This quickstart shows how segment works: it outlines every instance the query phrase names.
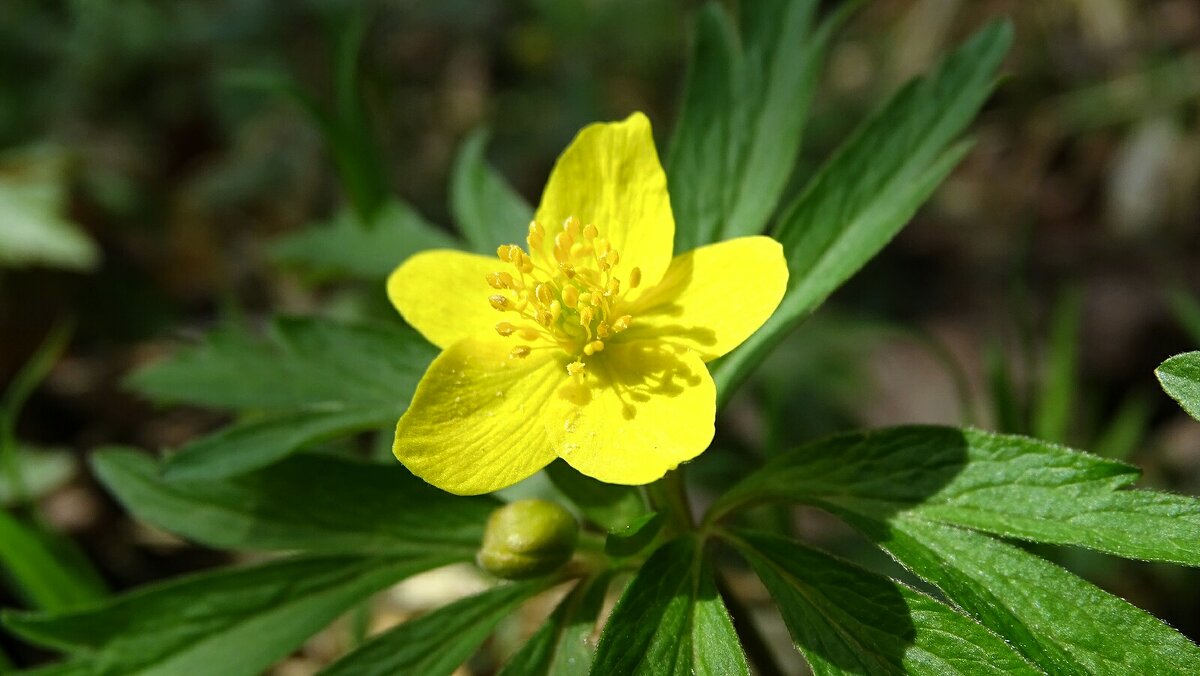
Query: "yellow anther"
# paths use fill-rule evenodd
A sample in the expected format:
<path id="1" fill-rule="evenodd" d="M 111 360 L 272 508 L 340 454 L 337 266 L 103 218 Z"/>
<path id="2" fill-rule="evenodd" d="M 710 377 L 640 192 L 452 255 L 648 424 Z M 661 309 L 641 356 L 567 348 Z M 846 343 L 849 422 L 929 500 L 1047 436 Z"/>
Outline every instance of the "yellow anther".
<path id="1" fill-rule="evenodd" d="M 594 248 L 598 256 L 608 252 L 611 248 L 608 239 L 599 236 L 594 243 Z"/>
<path id="2" fill-rule="evenodd" d="M 549 308 L 550 313 L 552 322 L 558 320 L 561 315 L 561 304 L 556 299 L 550 303 Z"/>
<path id="3" fill-rule="evenodd" d="M 614 278 L 609 281 L 607 287 L 605 294 L 606 295 L 611 297 L 619 294 L 620 290 L 620 281 Z"/>
<path id="4" fill-rule="evenodd" d="M 641 271 L 639 267 L 633 267 L 629 274 L 629 288 L 634 289 L 639 286 L 641 279 Z"/>
<path id="5" fill-rule="evenodd" d="M 627 330 L 630 326 L 633 318 L 629 315 L 623 315 L 616 320 L 612 325 L 613 331 L 617 333 Z"/>
<path id="6" fill-rule="evenodd" d="M 522 345 L 513 348 L 509 353 L 509 358 L 526 358 L 530 353 L 532 349 L 528 346 Z"/>
<path id="7" fill-rule="evenodd" d="M 495 289 L 514 288 L 512 276 L 506 272 L 492 272 L 487 274 L 486 278 L 489 285 Z"/>
<path id="8" fill-rule="evenodd" d="M 542 334 L 538 330 L 531 328 L 522 328 L 519 334 L 522 339 L 530 341 L 533 341 L 539 338 Z"/>
<path id="9" fill-rule="evenodd" d="M 569 375 L 574 376 L 581 375 L 585 369 L 585 364 L 580 361 L 574 361 L 576 362 L 569 363 L 566 368 Z"/>
<path id="10" fill-rule="evenodd" d="M 591 307 L 584 307 L 579 310 L 580 320 L 580 326 L 589 327 L 594 317 L 594 309 Z"/>
<path id="11" fill-rule="evenodd" d="M 583 230 L 583 235 L 585 240 L 589 242 L 593 241 L 598 235 L 598 230 L 594 224 L 588 224 Z"/>
<path id="12" fill-rule="evenodd" d="M 584 292 L 578 295 L 578 300 L 577 304 L 583 306 L 592 305 L 592 294 L 589 292 Z"/>
<path id="13" fill-rule="evenodd" d="M 607 252 L 605 256 L 605 260 L 609 265 L 614 266 L 618 265 L 620 259 L 619 252 L 614 249 Z"/>
<path id="14" fill-rule="evenodd" d="M 574 308 L 577 306 L 580 296 L 578 288 L 572 285 L 566 285 L 562 291 L 562 295 L 563 303 L 569 308 Z"/>
<path id="15" fill-rule="evenodd" d="M 574 216 L 570 216 L 563 222 L 563 231 L 571 236 L 571 238 L 578 238 L 580 235 L 582 230 L 582 226 L 578 218 Z"/>
<path id="16" fill-rule="evenodd" d="M 537 322 L 544 327 L 549 328 L 553 322 L 554 318 L 550 311 L 543 309 L 537 311 L 535 317 Z"/>
<path id="17" fill-rule="evenodd" d="M 558 267 L 560 272 L 564 275 L 569 279 L 575 278 L 576 272 L 573 266 L 561 260 Z"/>
<path id="18" fill-rule="evenodd" d="M 604 349 L 604 343 L 598 339 L 585 345 L 584 350 L 585 355 L 589 356 Z"/>
<path id="19" fill-rule="evenodd" d="M 495 325 L 495 329 L 499 335 L 506 337 L 512 335 L 517 330 L 515 326 L 508 322 L 500 322 Z"/>
<path id="20" fill-rule="evenodd" d="M 546 283 L 539 283 L 535 289 L 535 295 L 537 300 L 544 305 L 549 305 L 554 299 L 554 294 L 550 285 Z"/>
<path id="21" fill-rule="evenodd" d="M 511 300 L 502 295 L 497 294 L 489 296 L 488 300 L 493 308 L 500 311 L 504 311 L 511 308 Z"/>
<path id="22" fill-rule="evenodd" d="M 597 327 L 596 333 L 599 338 L 603 339 L 608 337 L 611 335 L 610 328 L 607 322 L 601 321 Z"/>
<path id="23" fill-rule="evenodd" d="M 542 225 L 538 221 L 534 220 L 530 222 L 528 229 L 528 237 L 537 239 L 539 242 L 543 240 L 545 235 L 545 231 Z"/>
<path id="24" fill-rule="evenodd" d="M 516 247 L 510 244 L 501 244 L 496 251 L 497 256 L 501 261 L 510 262 L 511 250 Z"/>

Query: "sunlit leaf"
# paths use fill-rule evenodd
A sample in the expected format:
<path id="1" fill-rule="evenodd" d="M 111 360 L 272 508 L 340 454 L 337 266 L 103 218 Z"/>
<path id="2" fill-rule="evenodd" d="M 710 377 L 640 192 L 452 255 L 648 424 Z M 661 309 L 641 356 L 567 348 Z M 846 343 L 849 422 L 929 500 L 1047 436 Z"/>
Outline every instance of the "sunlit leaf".
<path id="1" fill-rule="evenodd" d="M 596 621 L 604 603 L 611 576 L 607 573 L 581 582 L 563 599 L 547 621 L 543 625 L 501 669 L 500 676 L 576 676 L 588 673 L 593 658 L 590 641 Z"/>
<path id="2" fill-rule="evenodd" d="M 1192 417 L 1200 421 L 1200 351 L 1175 355 L 1161 364 L 1155 372 L 1162 387 Z"/>
<path id="3" fill-rule="evenodd" d="M 63 155 L 48 149 L 26 149 L 0 155 L 0 267 L 19 267 L 38 265 L 76 270 L 91 270 L 100 262 L 100 251 L 93 241 L 66 217 L 67 204 L 66 163 Z"/>

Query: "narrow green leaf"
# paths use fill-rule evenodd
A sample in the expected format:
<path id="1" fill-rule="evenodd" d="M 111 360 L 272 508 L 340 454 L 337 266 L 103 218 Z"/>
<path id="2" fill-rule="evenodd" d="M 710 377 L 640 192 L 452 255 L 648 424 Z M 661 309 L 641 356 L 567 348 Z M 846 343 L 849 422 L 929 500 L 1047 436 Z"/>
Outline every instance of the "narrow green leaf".
<path id="1" fill-rule="evenodd" d="M 1177 401 L 1182 408 L 1195 419 L 1200 420 L 1200 351 L 1175 355 L 1161 364 L 1155 371 L 1157 377 L 1164 391 Z"/>
<path id="2" fill-rule="evenodd" d="M 800 501 L 837 510 L 850 510 L 882 521 L 903 514 L 1035 541 L 1086 547 L 1125 557 L 1200 566 L 1200 499 L 1145 490 L 1123 490 L 1138 478 L 1137 468 L 1029 438 L 930 426 L 911 426 L 841 435 L 809 444 L 777 457 L 729 491 L 712 509 L 715 517 L 738 505 L 758 501 Z"/>
<path id="3" fill-rule="evenodd" d="M 320 673 L 320 676 L 448 676 L 474 653 L 501 620 L 512 613 L 528 599 L 549 587 L 546 579 L 500 585 L 480 594 L 460 600 L 418 619 L 407 622 L 373 639 Z"/>
<path id="4" fill-rule="evenodd" d="M 210 480 L 230 477 L 267 466 L 314 442 L 365 430 L 385 428 L 395 424 L 394 414 L 371 409 L 361 410 L 352 408 L 343 411 L 301 410 L 279 414 L 232 425 L 188 444 L 167 459 L 163 468 L 163 476 L 170 480 Z"/>
<path id="5" fill-rule="evenodd" d="M 793 541 L 770 535 L 739 532 L 731 541 L 754 568 L 776 602 L 796 644 L 818 676 L 828 674 L 1041 674 L 996 634 L 944 604 L 891 579 L 873 574 Z"/>
<path id="6" fill-rule="evenodd" d="M 1184 289 L 1176 287 L 1168 291 L 1167 298 L 1171 310 L 1178 322 L 1197 344 L 1200 344 L 1200 300 Z"/>
<path id="7" fill-rule="evenodd" d="M 635 487 L 604 483 L 581 474 L 561 460 L 557 460 L 546 468 L 547 475 L 556 487 L 577 506 L 590 521 L 609 532 L 626 528 L 650 511 L 640 491 Z"/>
<path id="8" fill-rule="evenodd" d="M 34 353 L 22 366 L 6 387 L 0 402 L 0 467 L 10 500 L 15 503 L 24 503 L 30 496 L 16 437 L 16 426 L 20 412 L 28 398 L 46 377 L 62 355 L 69 341 L 70 329 L 66 324 L 60 323 L 51 330 Z"/>
<path id="9" fill-rule="evenodd" d="M 1078 386 L 1077 379 L 1079 343 L 1082 317 L 1082 297 L 1077 290 L 1064 295 L 1055 309 L 1050 337 L 1046 372 L 1035 412 L 1033 434 L 1040 439 L 1057 443 L 1065 443 L 1075 405 L 1075 393 Z"/>
<path id="10" fill-rule="evenodd" d="M 1129 394 L 1123 399 L 1116 412 L 1111 417 L 1108 423 L 1100 433 L 1094 451 L 1097 455 L 1118 460 L 1126 460 L 1136 451 L 1138 446 L 1146 436 L 1153 410 L 1152 401 L 1144 392 L 1138 391 Z"/>
<path id="11" fill-rule="evenodd" d="M 987 345 L 985 356 L 986 379 L 993 406 L 996 430 L 1005 433 L 1019 433 L 1027 429 L 1025 421 L 1025 412 L 1012 375 L 1012 366 L 999 341 L 993 340 Z"/>
<path id="12" fill-rule="evenodd" d="M 463 141 L 452 170 L 450 190 L 450 206 L 456 223 L 473 249 L 479 252 L 491 254 L 502 244 L 523 242 L 527 232 L 527 227 L 533 216 L 533 209 L 486 161 L 484 154 L 488 138 L 488 130 L 480 128 L 473 132 Z"/>
<path id="13" fill-rule="evenodd" d="M 995 73 L 1011 41 L 1012 27 L 1004 21 L 990 25 L 944 59 L 933 73 L 904 87 L 877 113 L 859 127 L 809 183 L 799 197 L 785 209 L 777 224 L 776 236 L 784 246 L 791 274 L 789 291 L 771 319 L 741 347 L 716 365 L 714 374 L 722 402 L 787 332 L 819 306 L 823 300 L 870 259 L 900 230 L 970 148 L 967 142 L 952 144 L 982 106 L 994 86 Z"/>
<path id="14" fill-rule="evenodd" d="M 391 200 L 380 207 L 374 219 L 366 223 L 353 213 L 344 210 L 325 225 L 316 225 L 282 237 L 271 244 L 271 256 L 279 263 L 301 267 L 321 275 L 376 280 L 385 278 L 411 255 L 427 249 L 457 248 L 458 244 L 453 237 L 428 222 L 410 206 L 398 200 Z"/>
<path id="15" fill-rule="evenodd" d="M 739 32 L 735 32 L 728 14 L 716 3 L 707 4 L 697 16 L 695 44 L 681 112 L 666 161 L 673 207 L 681 227 L 677 232 L 677 250 L 684 251 L 728 237 L 760 233 L 774 211 L 794 166 L 808 109 L 830 36 L 856 3 L 850 3 L 814 31 L 815 1 L 762 0 L 740 5 Z"/>
<path id="16" fill-rule="evenodd" d="M 499 676 L 580 676 L 587 673 L 591 667 L 593 654 L 590 645 L 590 638 L 605 600 L 612 573 L 606 573 L 578 583 L 560 603 L 550 617 L 543 625 L 501 669 Z"/>
<path id="17" fill-rule="evenodd" d="M 434 554 L 401 559 L 339 557 L 286 559 L 258 566 L 207 572 L 140 589 L 89 610 L 62 614 L 3 613 L 3 624 L 26 640 L 72 654 L 72 662 L 85 661 L 92 676 L 174 676 L 185 674 L 257 675 L 349 608 L 374 593 L 406 577 L 448 562 Z"/>
<path id="18" fill-rule="evenodd" d="M 370 322 L 344 323 L 312 318 L 276 318 L 267 337 L 260 339 L 240 329 L 223 329 L 209 334 L 198 346 L 183 348 L 168 358 L 139 369 L 127 379 L 127 385 L 157 402 L 191 404 L 216 408 L 281 410 L 319 408 L 332 411 L 353 406 L 372 407 L 397 414 L 405 408 L 417 383 L 437 351 L 414 331 L 398 323 Z"/>
<path id="19" fill-rule="evenodd" d="M 959 606 L 1002 635 L 1049 674 L 1179 674 L 1200 672 L 1200 647 L 1154 617 L 1045 560 L 985 535 L 904 515 L 892 520 L 889 526 L 868 526 L 863 529 L 904 565 L 939 588 Z"/>
<path id="20" fill-rule="evenodd" d="M 319 455 L 297 455 L 267 469 L 220 481 L 165 481 L 159 476 L 157 463 L 143 453 L 109 449 L 93 456 L 94 472 L 134 515 L 166 530 L 215 547 L 249 549 L 288 550 L 298 549 L 327 553 L 369 553 L 416 556 L 426 554 L 448 561 L 471 560 L 481 541 L 484 521 L 499 502 L 489 497 L 462 498 L 445 493 L 415 478 L 399 464 L 379 465 Z"/>
<path id="21" fill-rule="evenodd" d="M 657 537 L 666 521 L 662 513 L 654 512 L 640 517 L 628 526 L 622 529 L 609 533 L 605 542 L 605 551 L 609 556 L 620 557 L 631 556 L 638 553 L 650 545 Z"/>
<path id="22" fill-rule="evenodd" d="M 717 592 L 696 541 L 689 537 L 682 537 L 664 545 L 647 560 L 621 598 L 602 632 L 591 674 L 634 674 L 720 676 L 750 673 L 746 659 L 726 609 Z"/>
<path id="23" fill-rule="evenodd" d="M 0 511 L 0 566 L 14 584 L 16 590 L 30 606 L 47 611 L 59 611 L 91 604 L 104 597 L 105 589 L 102 580 L 74 545 L 57 534 L 45 531 L 36 526 L 24 523 L 6 510 Z"/>

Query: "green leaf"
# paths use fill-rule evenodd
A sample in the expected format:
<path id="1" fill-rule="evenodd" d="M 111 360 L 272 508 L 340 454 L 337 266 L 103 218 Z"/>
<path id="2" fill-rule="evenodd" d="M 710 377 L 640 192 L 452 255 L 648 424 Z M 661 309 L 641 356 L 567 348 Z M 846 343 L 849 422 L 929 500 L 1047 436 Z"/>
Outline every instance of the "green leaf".
<path id="1" fill-rule="evenodd" d="M 787 293 L 772 318 L 741 347 L 715 365 L 714 375 L 722 402 L 776 344 L 884 246 L 897 233 L 967 152 L 970 143 L 952 143 L 976 114 L 994 87 L 995 73 L 1011 41 L 1012 29 L 1006 21 L 989 25 L 942 61 L 933 73 L 904 87 L 877 113 L 867 120 L 840 148 L 781 215 L 775 233 L 786 251 L 791 276 Z"/>
<path id="2" fill-rule="evenodd" d="M 1138 446 L 1146 436 L 1154 409 L 1152 400 L 1142 391 L 1136 391 L 1129 394 L 1123 399 L 1105 427 L 1098 435 L 1096 444 L 1093 449 L 1097 455 L 1118 460 L 1126 460 L 1137 450 Z"/>
<path id="3" fill-rule="evenodd" d="M 155 401 L 235 409 L 261 409 L 270 415 L 243 422 L 186 446 L 168 462 L 168 475 L 174 478 L 218 478 L 265 466 L 313 441 L 337 435 L 391 425 L 405 409 L 427 365 L 437 351 L 413 330 L 396 323 L 339 323 L 315 319 L 290 318 L 277 320 L 266 338 L 258 339 L 237 328 L 212 332 L 200 345 L 182 349 L 167 359 L 136 371 L 126 383 Z"/>
<path id="4" fill-rule="evenodd" d="M 675 674 L 725 676 L 750 673 L 747 662 L 729 616 L 712 580 L 696 541 L 687 536 L 665 544 L 648 559 L 620 599 L 602 633 L 591 674 Z"/>
<path id="5" fill-rule="evenodd" d="M 635 487 L 604 483 L 584 475 L 560 460 L 556 460 L 546 468 L 547 475 L 558 489 L 577 506 L 590 521 L 609 532 L 626 528 L 648 513 L 649 509 L 639 489 Z"/>
<path id="6" fill-rule="evenodd" d="M 66 157 L 47 148 L 28 148 L 0 155 L 0 267 L 21 267 L 36 265 L 83 271 L 93 270 L 100 261 L 100 251 L 93 241 L 72 222 L 65 218 L 68 204 Z"/>
<path id="7" fill-rule="evenodd" d="M 1064 295 L 1055 309 L 1050 339 L 1046 373 L 1035 413 L 1033 434 L 1038 438 L 1057 443 L 1065 443 L 1075 402 L 1075 393 L 1077 389 L 1078 353 L 1082 316 L 1082 297 L 1077 290 Z"/>
<path id="8" fill-rule="evenodd" d="M 77 473 L 78 464 L 73 453 L 64 449 L 35 448 L 26 446 L 16 448 L 15 459 L 16 468 L 20 475 L 20 485 L 15 485 L 11 472 L 0 474 L 0 506 L 9 506 L 18 504 L 26 500 L 35 500 L 52 492 L 68 483 Z"/>
<path id="9" fill-rule="evenodd" d="M 383 428 L 394 424 L 396 415 L 378 410 L 352 408 L 332 411 L 302 410 L 278 414 L 232 425 L 188 444 L 167 458 L 163 468 L 163 476 L 171 480 L 202 480 L 229 477 L 269 465 L 314 442 L 337 437 L 372 428 Z"/>
<path id="10" fill-rule="evenodd" d="M 931 426 L 912 426 L 841 435 L 809 444 L 776 457 L 728 492 L 712 509 L 714 518 L 737 506 L 760 501 L 800 501 L 840 511 L 849 510 L 884 522 L 899 513 L 1033 541 L 1082 546 L 1130 558 L 1200 565 L 1200 501 L 1193 498 L 1143 490 L 1123 490 L 1140 475 L 1134 467 L 1030 438 Z"/>
<path id="11" fill-rule="evenodd" d="M 501 669 L 499 676 L 579 676 L 587 673 L 591 666 L 593 656 L 589 642 L 607 593 L 612 577 L 611 573 L 606 573 L 578 583 L 560 603 L 550 617 L 543 625 Z"/>
<path id="12" fill-rule="evenodd" d="M 106 592 L 102 580 L 79 551 L 70 541 L 57 534 L 23 522 L 7 511 L 0 511 L 0 566 L 13 583 L 18 594 L 32 607 L 50 611 L 58 611 L 91 604 L 103 598 Z"/>
<path id="13" fill-rule="evenodd" d="M 7 496 L 4 502 L 25 503 L 31 496 L 31 486 L 27 486 L 26 469 L 16 438 L 16 425 L 22 408 L 27 400 L 59 360 L 68 345 L 70 330 L 66 324 L 59 323 L 47 335 L 34 353 L 22 366 L 6 387 L 0 401 L 0 469 Z"/>
<path id="14" fill-rule="evenodd" d="M 328 224 L 316 225 L 281 238 L 273 243 L 270 250 L 273 259 L 282 264 L 302 267 L 324 276 L 379 280 L 385 278 L 412 254 L 432 248 L 457 248 L 458 244 L 453 237 L 429 223 L 411 207 L 397 199 L 381 205 L 375 218 L 365 224 L 352 212 L 342 211 Z"/>
<path id="15" fill-rule="evenodd" d="M 418 619 L 407 622 L 373 639 L 320 673 L 320 676 L 447 676 L 468 659 L 492 632 L 496 625 L 531 597 L 545 590 L 549 585 L 546 579 L 500 585 L 480 594 L 460 600 Z"/>
<path id="16" fill-rule="evenodd" d="M 219 481 L 163 481 L 154 460 L 137 451 L 107 450 L 93 456 L 96 475 L 134 515 L 161 528 L 214 547 L 247 549 L 306 550 L 328 553 L 364 553 L 413 556 L 432 555 L 443 561 L 470 561 L 481 542 L 485 520 L 499 502 L 489 497 L 461 498 L 445 493 L 414 477 L 399 464 L 379 465 L 326 456 L 298 455 L 263 470 Z"/>
<path id="17" fill-rule="evenodd" d="M 729 15 L 716 3 L 707 4 L 697 16 L 695 44 L 680 117 L 666 159 L 673 209 L 679 223 L 687 225 L 677 231 L 677 250 L 685 251 L 720 239 L 759 233 L 774 211 L 793 168 L 818 75 L 831 34 L 856 3 L 851 3 L 814 31 L 815 1 L 762 0 L 740 5 L 740 35 L 734 32 Z"/>
<path id="18" fill-rule="evenodd" d="M 607 537 L 605 543 L 605 551 L 609 556 L 618 557 L 627 557 L 638 553 L 650 545 L 656 538 L 661 531 L 665 521 L 664 514 L 653 512 L 642 516 L 625 528 L 611 532 Z"/>
<path id="19" fill-rule="evenodd" d="M 740 532 L 730 540 L 754 568 L 776 602 L 799 650 L 804 653 L 815 674 L 993 674 L 1041 673 L 996 634 L 944 604 L 891 579 L 873 574 L 793 541 L 769 535 Z"/>
<path id="20" fill-rule="evenodd" d="M 943 591 L 956 604 L 999 633 L 1049 674 L 1179 674 L 1200 672 L 1200 647 L 1156 618 L 1051 563 L 1011 545 L 977 533 L 905 515 L 892 520 L 888 526 L 858 524 L 905 566 Z"/>
<path id="21" fill-rule="evenodd" d="M 533 209 L 486 161 L 484 154 L 488 137 L 488 130 L 480 128 L 473 132 L 463 141 L 452 170 L 450 190 L 450 206 L 456 223 L 473 249 L 479 252 L 490 254 L 503 244 L 524 242 L 528 225 L 533 217 Z"/>
<path id="22" fill-rule="evenodd" d="M 1165 361 L 1156 369 L 1155 373 L 1164 391 L 1177 401 L 1184 410 L 1195 419 L 1200 420 L 1200 351 L 1177 355 Z"/>
<path id="23" fill-rule="evenodd" d="M 257 675 L 345 611 L 377 591 L 409 576 L 447 562 L 434 554 L 401 559 L 345 557 L 293 558 L 258 566 L 209 572 L 143 588 L 89 610 L 60 614 L 3 613 L 5 626 L 29 641 L 72 654 L 73 661 L 85 660 L 92 676 L 172 676 L 187 674 Z"/>

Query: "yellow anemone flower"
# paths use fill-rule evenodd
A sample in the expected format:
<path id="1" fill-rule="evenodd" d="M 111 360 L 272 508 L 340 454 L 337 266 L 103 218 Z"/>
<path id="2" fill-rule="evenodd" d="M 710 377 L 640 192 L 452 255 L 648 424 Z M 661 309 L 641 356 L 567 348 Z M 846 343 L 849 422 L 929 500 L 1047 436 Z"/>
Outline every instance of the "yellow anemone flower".
<path id="1" fill-rule="evenodd" d="M 646 116 L 636 112 L 622 122 L 592 124 L 581 131 L 555 164 L 523 248 L 513 244 L 499 247 L 496 258 L 449 250 L 428 251 L 409 258 L 388 278 L 388 297 L 408 322 L 443 351 L 429 366 L 395 432 L 394 455 L 413 472 L 433 485 L 456 494 L 481 494 L 512 485 L 560 458 L 584 474 L 609 483 L 638 485 L 651 482 L 705 450 L 714 436 L 715 386 L 705 364 L 735 348 L 762 325 L 782 300 L 788 274 L 781 246 L 769 237 L 744 237 L 706 246 L 672 258 L 675 226 L 663 171 Z"/>

